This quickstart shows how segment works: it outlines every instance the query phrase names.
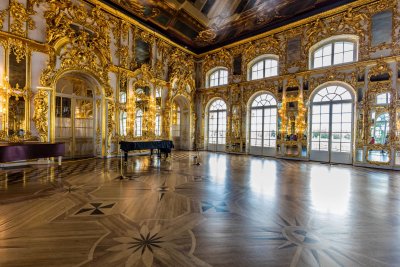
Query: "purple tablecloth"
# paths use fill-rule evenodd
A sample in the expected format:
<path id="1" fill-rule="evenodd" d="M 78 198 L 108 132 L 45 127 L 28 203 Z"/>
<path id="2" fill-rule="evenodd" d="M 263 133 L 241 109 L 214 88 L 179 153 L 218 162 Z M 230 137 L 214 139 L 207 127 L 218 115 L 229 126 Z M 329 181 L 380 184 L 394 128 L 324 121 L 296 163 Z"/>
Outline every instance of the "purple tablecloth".
<path id="1" fill-rule="evenodd" d="M 60 142 L 56 143 L 20 143 L 4 144 L 0 144 L 0 162 L 8 162 L 21 160 L 25 160 L 39 158 L 43 158 L 63 156 L 65 153 L 65 144 Z"/>

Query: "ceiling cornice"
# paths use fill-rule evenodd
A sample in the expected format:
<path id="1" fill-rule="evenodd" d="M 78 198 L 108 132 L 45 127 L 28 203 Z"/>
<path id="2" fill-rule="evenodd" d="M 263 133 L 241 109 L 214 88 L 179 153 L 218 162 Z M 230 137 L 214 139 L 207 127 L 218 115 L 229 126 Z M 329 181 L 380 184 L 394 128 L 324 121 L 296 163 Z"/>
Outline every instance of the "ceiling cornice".
<path id="1" fill-rule="evenodd" d="M 178 48 L 198 58 L 204 57 L 205 55 L 215 53 L 223 49 L 227 49 L 249 42 L 259 39 L 291 29 L 296 28 L 314 21 L 318 18 L 325 18 L 333 16 L 346 11 L 349 7 L 356 8 L 372 3 L 379 2 L 379 0 L 360 0 L 342 5 L 322 12 L 314 11 L 318 13 L 308 17 L 308 13 L 301 15 L 307 17 L 299 19 L 299 16 L 293 18 L 294 21 L 269 30 L 260 29 L 256 32 L 264 31 L 253 36 L 241 38 L 237 41 L 217 47 L 208 51 L 203 52 L 199 49 L 194 49 L 190 50 L 186 45 L 179 44 L 173 37 L 167 36 L 158 29 L 149 25 L 141 19 L 128 12 L 122 12 L 120 7 L 112 7 L 110 3 L 105 3 L 104 0 L 84 0 L 90 4 L 99 6 L 104 10 L 114 16 L 120 18 L 129 22 L 136 26 L 153 34 L 157 37 Z M 342 2 L 349 1 L 345 0 Z"/>
<path id="2" fill-rule="evenodd" d="M 100 0 L 84 0 L 88 3 L 92 5 L 99 6 L 105 11 L 110 14 L 116 17 L 124 20 L 140 28 L 153 34 L 158 38 L 159 38 L 176 47 L 194 56 L 198 55 L 194 52 L 190 50 L 185 46 L 183 46 L 172 40 L 172 38 L 169 38 L 164 35 L 154 28 L 147 25 L 143 22 L 141 22 L 140 18 L 135 17 L 135 18 L 130 14 L 128 15 L 121 11 L 114 8 Z"/>

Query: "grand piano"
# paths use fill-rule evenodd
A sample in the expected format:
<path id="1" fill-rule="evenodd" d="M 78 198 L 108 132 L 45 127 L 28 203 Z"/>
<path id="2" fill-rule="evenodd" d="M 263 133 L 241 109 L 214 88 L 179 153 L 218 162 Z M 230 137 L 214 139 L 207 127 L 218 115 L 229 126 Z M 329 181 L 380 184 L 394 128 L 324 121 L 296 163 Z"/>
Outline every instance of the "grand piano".
<path id="1" fill-rule="evenodd" d="M 119 142 L 120 146 L 120 148 L 124 153 L 124 160 L 127 161 L 128 153 L 129 151 L 150 149 L 151 153 L 151 155 L 154 149 L 158 150 L 158 154 L 160 157 L 162 152 L 163 153 L 168 157 L 168 156 L 171 152 L 172 148 L 174 148 L 173 142 L 170 140 L 154 140 L 150 141 L 121 141 Z"/>
<path id="2" fill-rule="evenodd" d="M 27 142 L 25 143 L 8 143 L 0 144 L 0 163 L 6 163 L 16 161 L 27 160 L 32 159 L 54 157 L 58 157 L 58 165 L 61 165 L 61 159 L 65 152 L 65 144 L 60 142 L 52 143 Z"/>

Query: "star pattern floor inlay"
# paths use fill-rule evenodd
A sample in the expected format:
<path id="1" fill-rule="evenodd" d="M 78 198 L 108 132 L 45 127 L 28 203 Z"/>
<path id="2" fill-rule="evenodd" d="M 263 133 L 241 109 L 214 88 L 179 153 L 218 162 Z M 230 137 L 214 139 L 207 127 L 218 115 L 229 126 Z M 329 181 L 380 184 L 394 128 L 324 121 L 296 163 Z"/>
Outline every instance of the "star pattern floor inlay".
<path id="1" fill-rule="evenodd" d="M 131 157 L 123 171 L 128 179 L 120 180 L 120 159 L 93 159 L 65 162 L 61 168 L 54 166 L 29 166 L 0 170 L 0 266 L 97 266 L 258 266 L 319 267 L 398 266 L 400 258 L 400 175 L 395 171 L 391 171 L 266 158 L 205 152 L 192 152 L 174 151 L 168 160 L 144 155 Z"/>

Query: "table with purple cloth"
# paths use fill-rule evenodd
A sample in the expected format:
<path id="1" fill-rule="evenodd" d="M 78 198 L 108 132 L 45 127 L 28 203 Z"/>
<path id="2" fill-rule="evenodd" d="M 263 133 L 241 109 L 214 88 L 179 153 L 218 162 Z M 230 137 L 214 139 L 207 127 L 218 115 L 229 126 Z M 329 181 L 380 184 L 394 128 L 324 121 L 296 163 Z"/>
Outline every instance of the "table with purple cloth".
<path id="1" fill-rule="evenodd" d="M 65 144 L 61 142 L 51 143 L 27 142 L 25 143 L 12 143 L 0 144 L 0 162 L 4 163 L 7 162 L 19 161 L 33 159 L 41 158 L 58 157 L 58 164 L 61 165 L 61 160 L 65 153 Z"/>

